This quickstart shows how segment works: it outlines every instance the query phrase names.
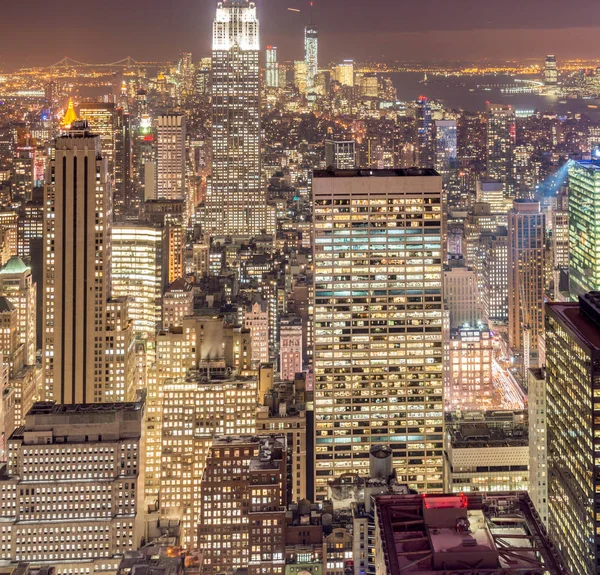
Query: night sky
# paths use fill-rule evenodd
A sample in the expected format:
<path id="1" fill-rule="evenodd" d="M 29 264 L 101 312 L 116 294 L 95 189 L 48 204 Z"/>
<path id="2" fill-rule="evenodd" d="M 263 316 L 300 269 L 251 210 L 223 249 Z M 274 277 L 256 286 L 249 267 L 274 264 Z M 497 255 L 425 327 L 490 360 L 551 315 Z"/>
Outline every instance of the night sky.
<path id="1" fill-rule="evenodd" d="M 315 0 L 314 18 L 320 29 L 321 41 L 321 60 L 326 61 L 346 58 L 396 60 L 541 58 L 548 53 L 556 53 L 559 59 L 577 57 L 600 57 L 600 0 Z M 0 67 L 8 69 L 23 65 L 48 65 L 67 55 L 83 61 L 96 62 L 114 61 L 130 55 L 139 60 L 174 60 L 181 49 L 192 52 L 195 59 L 209 54 L 211 27 L 217 0 L 55 0 L 49 4 L 47 0 L 0 0 Z M 308 0 L 258 0 L 262 45 L 278 45 L 282 59 L 300 59 L 302 54 L 302 28 L 309 20 Z M 303 13 L 288 12 L 287 7 L 301 8 Z"/>

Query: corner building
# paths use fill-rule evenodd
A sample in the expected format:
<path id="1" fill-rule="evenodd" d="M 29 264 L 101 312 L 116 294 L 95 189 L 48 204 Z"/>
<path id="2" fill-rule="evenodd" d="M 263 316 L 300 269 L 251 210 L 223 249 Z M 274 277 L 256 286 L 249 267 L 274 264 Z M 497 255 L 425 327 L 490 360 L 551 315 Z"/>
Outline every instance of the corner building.
<path id="1" fill-rule="evenodd" d="M 549 536 L 563 559 L 568 572 L 574 575 L 592 575 L 600 572 L 600 519 L 598 513 L 600 505 L 600 424 L 598 416 L 600 409 L 600 293 L 593 292 L 579 297 L 579 303 L 546 303 L 546 425 L 548 476 L 547 486 Z"/>
<path id="2" fill-rule="evenodd" d="M 402 170 L 332 170 L 315 172 L 313 181 L 314 223 L 314 362 L 316 434 L 316 492 L 319 499 L 326 497 L 328 482 L 345 473 L 368 474 L 370 447 L 383 442 L 391 446 L 399 480 L 420 491 L 435 492 L 442 489 L 443 451 L 443 395 L 442 318 L 443 314 L 442 265 L 442 185 L 440 176 L 432 169 Z"/>

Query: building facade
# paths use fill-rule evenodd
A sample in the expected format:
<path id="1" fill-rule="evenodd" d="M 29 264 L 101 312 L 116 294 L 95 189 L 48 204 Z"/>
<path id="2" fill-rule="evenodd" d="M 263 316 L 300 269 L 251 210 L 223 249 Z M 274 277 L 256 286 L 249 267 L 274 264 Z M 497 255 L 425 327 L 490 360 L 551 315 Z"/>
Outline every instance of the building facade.
<path id="1" fill-rule="evenodd" d="M 443 330 L 441 180 L 434 170 L 316 171 L 313 182 L 314 222 L 314 363 L 316 450 L 316 490 L 318 499 L 325 496 L 328 482 L 343 473 L 360 473 L 369 467 L 369 450 L 373 442 L 391 444 L 399 479 L 417 489 L 434 491 L 442 488 L 443 378 L 442 336 Z M 422 426 L 422 433 L 408 435 L 408 427 Z"/>

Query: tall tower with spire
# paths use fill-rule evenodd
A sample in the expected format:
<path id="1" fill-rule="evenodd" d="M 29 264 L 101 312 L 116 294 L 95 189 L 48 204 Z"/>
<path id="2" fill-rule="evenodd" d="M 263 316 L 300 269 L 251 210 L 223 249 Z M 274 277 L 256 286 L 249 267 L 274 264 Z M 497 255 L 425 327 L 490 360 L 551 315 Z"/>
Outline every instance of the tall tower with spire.
<path id="1" fill-rule="evenodd" d="M 261 129 L 259 67 L 259 24 L 255 3 L 248 0 L 225 0 L 218 3 L 213 29 L 212 70 L 212 178 L 207 194 L 205 228 L 214 236 L 246 237 L 260 234 L 267 226 L 266 194 L 261 182 L 260 135 Z"/>
<path id="2" fill-rule="evenodd" d="M 310 24 L 305 29 L 305 39 L 304 43 L 305 51 L 305 60 L 307 64 L 307 89 L 310 91 L 315 85 L 315 79 L 318 72 L 318 28 L 313 23 L 313 1 L 310 4 Z"/>

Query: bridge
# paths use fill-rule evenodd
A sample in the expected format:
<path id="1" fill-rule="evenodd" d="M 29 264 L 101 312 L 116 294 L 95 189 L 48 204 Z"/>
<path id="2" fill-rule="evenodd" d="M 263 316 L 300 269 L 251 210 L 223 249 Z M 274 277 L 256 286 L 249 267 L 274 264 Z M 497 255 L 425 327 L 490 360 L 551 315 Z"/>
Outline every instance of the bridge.
<path id="1" fill-rule="evenodd" d="M 165 63 L 157 62 L 140 62 L 129 56 L 119 61 L 108 63 L 86 63 L 67 57 L 66 57 L 51 65 L 43 68 L 45 70 L 61 70 L 71 68 L 123 68 L 145 66 L 151 66 L 162 65 Z"/>

